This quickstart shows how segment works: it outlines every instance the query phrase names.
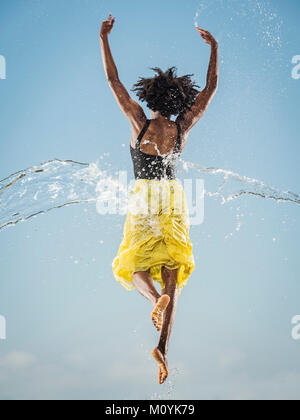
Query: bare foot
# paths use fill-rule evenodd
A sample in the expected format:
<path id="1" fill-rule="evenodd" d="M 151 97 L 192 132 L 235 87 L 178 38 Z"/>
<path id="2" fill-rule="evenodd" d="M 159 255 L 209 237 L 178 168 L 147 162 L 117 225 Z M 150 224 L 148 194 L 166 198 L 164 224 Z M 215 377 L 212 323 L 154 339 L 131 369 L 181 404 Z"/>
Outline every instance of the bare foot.
<path id="1" fill-rule="evenodd" d="M 163 319 L 163 313 L 166 309 L 170 301 L 170 297 L 169 296 L 165 294 L 166 295 L 161 296 L 158 301 L 151 315 L 152 319 L 154 325 L 158 331 L 161 331 L 162 327 Z"/>
<path id="2" fill-rule="evenodd" d="M 166 358 L 158 348 L 157 347 L 152 351 L 152 355 L 157 362 L 158 363 L 159 371 L 158 378 L 159 384 L 163 384 L 166 380 L 168 376 L 169 372 L 168 371 L 167 360 Z"/>

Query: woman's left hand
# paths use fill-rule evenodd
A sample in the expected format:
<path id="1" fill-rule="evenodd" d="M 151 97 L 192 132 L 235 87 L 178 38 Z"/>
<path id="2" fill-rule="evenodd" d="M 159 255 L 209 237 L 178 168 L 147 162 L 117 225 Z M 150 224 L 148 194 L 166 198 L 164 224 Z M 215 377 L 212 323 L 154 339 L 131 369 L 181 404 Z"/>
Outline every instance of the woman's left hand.
<path id="1" fill-rule="evenodd" d="M 205 42 L 210 45 L 213 46 L 217 46 L 218 44 L 218 43 L 215 39 L 211 34 L 211 33 L 203 29 L 202 29 L 198 26 L 196 26 L 196 28 Z"/>
<path id="2" fill-rule="evenodd" d="M 109 35 L 111 32 L 113 28 L 116 18 L 112 18 L 112 14 L 110 14 L 107 20 L 102 23 L 102 26 L 100 32 L 100 36 L 101 38 L 106 35 Z"/>

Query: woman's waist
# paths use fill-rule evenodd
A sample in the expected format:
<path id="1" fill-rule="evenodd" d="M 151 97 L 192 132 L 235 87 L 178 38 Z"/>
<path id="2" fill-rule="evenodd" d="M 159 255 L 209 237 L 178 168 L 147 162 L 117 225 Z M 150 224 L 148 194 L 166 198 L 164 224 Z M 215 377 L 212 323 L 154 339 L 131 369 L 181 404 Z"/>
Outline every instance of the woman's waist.
<path id="1" fill-rule="evenodd" d="M 177 208 L 183 209 L 187 206 L 185 193 L 183 187 L 178 179 L 163 179 L 159 180 L 145 179 L 137 179 L 133 189 L 130 193 L 129 201 L 134 207 L 141 208 L 152 208 L 157 209 L 168 208 L 172 209 Z"/>
<path id="2" fill-rule="evenodd" d="M 163 178 L 155 179 L 141 178 L 135 179 L 135 186 L 139 187 L 138 186 L 147 188 L 151 187 L 156 188 L 170 188 L 171 186 L 175 187 L 179 189 L 183 189 L 181 182 L 180 182 L 176 177 L 171 179 L 169 178 Z"/>
<path id="3" fill-rule="evenodd" d="M 134 171 L 135 179 L 142 179 L 161 180 L 162 178 L 166 178 L 172 180 L 176 179 L 176 173 L 177 169 L 178 157 L 172 156 L 165 158 L 161 156 L 150 156 L 145 157 L 138 154 L 132 156 Z"/>

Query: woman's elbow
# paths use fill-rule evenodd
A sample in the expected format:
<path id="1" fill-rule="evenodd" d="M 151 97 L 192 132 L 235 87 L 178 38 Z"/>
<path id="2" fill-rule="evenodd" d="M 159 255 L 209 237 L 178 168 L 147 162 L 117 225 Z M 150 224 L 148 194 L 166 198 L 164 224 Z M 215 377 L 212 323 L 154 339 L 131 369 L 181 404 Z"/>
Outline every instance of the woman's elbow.
<path id="1" fill-rule="evenodd" d="M 218 78 L 215 79 L 210 81 L 206 87 L 206 89 L 205 89 L 209 96 L 214 94 L 214 92 L 215 94 L 218 88 L 218 84 L 219 82 Z"/>

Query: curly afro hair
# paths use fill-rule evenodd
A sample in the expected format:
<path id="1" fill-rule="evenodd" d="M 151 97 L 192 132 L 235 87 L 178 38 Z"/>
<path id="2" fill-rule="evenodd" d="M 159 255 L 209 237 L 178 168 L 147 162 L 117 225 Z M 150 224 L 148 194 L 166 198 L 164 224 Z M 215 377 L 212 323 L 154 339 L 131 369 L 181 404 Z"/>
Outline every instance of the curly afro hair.
<path id="1" fill-rule="evenodd" d="M 172 67 L 164 72 L 158 67 L 151 68 L 152 69 L 159 74 L 152 78 L 141 78 L 133 87 L 131 91 L 136 92 L 139 99 L 147 102 L 147 106 L 153 111 L 159 111 L 164 116 L 170 118 L 169 116 L 183 114 L 186 110 L 191 108 L 196 98 L 200 92 L 195 87 L 201 88 L 197 85 L 189 78 L 194 74 L 185 75 L 181 77 L 177 77 L 176 72 L 176 67 Z"/>

